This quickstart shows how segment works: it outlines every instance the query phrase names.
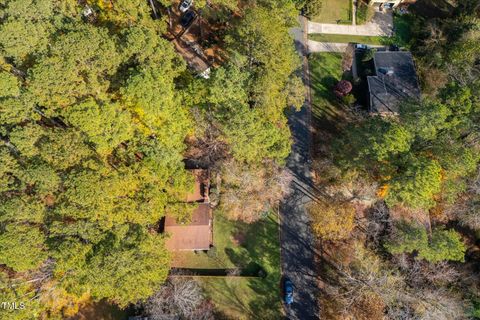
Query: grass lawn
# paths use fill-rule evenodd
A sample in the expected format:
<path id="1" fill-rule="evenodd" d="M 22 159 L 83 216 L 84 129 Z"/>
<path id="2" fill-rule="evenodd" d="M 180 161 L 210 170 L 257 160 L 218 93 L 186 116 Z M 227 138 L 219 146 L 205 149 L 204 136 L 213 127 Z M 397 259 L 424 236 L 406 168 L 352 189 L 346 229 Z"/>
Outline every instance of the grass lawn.
<path id="1" fill-rule="evenodd" d="M 321 6 L 320 13 L 316 16 L 311 18 L 312 21 L 316 22 L 338 24 L 336 23 L 347 24 L 351 24 L 352 19 L 352 15 L 351 0 L 321 0 Z"/>
<path id="2" fill-rule="evenodd" d="M 333 86 L 340 80 L 342 79 L 342 54 L 338 53 L 312 53 L 309 58 L 309 62 L 311 78 L 312 94 L 312 114 L 316 120 L 325 120 L 329 122 L 333 121 L 337 116 L 341 115 L 342 107 L 337 103 L 337 99 L 332 91 Z"/>
<path id="3" fill-rule="evenodd" d="M 216 213 L 214 224 L 214 243 L 216 247 L 216 257 L 210 257 L 203 253 L 196 254 L 189 252 L 184 252 L 176 255 L 174 263 L 176 267 L 207 269 L 239 268 L 248 269 L 262 269 L 266 276 L 262 278 L 236 277 L 196 277 L 202 284 L 206 293 L 212 300 L 219 314 L 229 319 L 281 319 L 280 277 L 281 277 L 280 265 L 279 228 L 276 214 L 271 213 L 264 220 L 251 224 L 230 221 L 222 217 L 221 213 Z"/>
<path id="4" fill-rule="evenodd" d="M 216 304 L 216 319 L 263 319 L 267 320 L 274 319 L 282 319 L 281 307 L 280 284 L 280 277 L 274 277 L 263 279 L 252 279 L 236 277 L 223 278 L 219 277 L 204 277 L 200 280 L 208 297 Z"/>
<path id="5" fill-rule="evenodd" d="M 354 35 L 332 34 L 310 34 L 309 39 L 316 41 L 322 42 L 343 43 L 357 43 L 375 45 L 380 45 L 389 44 L 390 39 L 388 37 L 376 36 L 362 36 Z"/>

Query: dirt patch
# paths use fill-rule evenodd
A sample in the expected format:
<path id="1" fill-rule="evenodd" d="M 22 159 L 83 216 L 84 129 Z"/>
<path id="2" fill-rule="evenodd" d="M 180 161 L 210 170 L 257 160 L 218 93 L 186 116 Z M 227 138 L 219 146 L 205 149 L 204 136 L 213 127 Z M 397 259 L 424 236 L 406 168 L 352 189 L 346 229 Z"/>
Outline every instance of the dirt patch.
<path id="1" fill-rule="evenodd" d="M 428 212 L 424 210 L 418 209 L 410 209 L 398 205 L 390 209 L 390 216 L 393 221 L 399 220 L 416 221 L 424 225 L 428 228 L 430 225 L 430 217 Z"/>

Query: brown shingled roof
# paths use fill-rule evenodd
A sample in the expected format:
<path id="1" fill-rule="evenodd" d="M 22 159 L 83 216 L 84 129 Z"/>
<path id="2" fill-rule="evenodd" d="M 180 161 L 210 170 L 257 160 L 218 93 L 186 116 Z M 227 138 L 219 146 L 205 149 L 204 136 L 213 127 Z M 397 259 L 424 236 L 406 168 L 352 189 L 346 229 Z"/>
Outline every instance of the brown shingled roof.
<path id="1" fill-rule="evenodd" d="M 192 193 L 187 194 L 186 198 L 186 202 L 208 202 L 208 186 L 209 182 L 207 170 L 197 169 L 191 171 L 194 176 L 195 176 L 195 180 L 194 189 Z"/>
<path id="2" fill-rule="evenodd" d="M 192 214 L 192 218 L 190 224 L 178 224 L 174 218 L 166 217 L 165 222 L 165 232 L 170 234 L 170 238 L 166 241 L 166 246 L 170 251 L 191 250 L 208 250 L 212 244 L 213 239 L 212 230 L 212 211 L 208 203 L 200 203 Z"/>

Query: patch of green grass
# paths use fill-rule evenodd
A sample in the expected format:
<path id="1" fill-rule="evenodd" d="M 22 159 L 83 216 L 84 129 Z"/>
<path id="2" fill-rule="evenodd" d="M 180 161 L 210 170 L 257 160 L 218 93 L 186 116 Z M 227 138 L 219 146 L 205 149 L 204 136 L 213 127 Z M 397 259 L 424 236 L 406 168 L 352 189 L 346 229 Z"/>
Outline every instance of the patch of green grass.
<path id="1" fill-rule="evenodd" d="M 225 247 L 225 253 L 233 264 L 239 267 L 248 269 L 253 265 L 260 266 L 265 273 L 265 278 L 217 277 L 212 277 L 202 281 L 205 292 L 212 299 L 218 312 L 224 314 L 229 318 L 248 319 L 281 319 L 281 299 L 279 290 L 281 274 L 280 265 L 279 228 L 276 215 L 272 213 L 265 219 L 249 225 L 243 223 L 235 222 L 235 227 L 231 230 L 237 238 L 241 238 L 244 242 L 235 247 Z"/>
<path id="2" fill-rule="evenodd" d="M 332 89 L 338 81 L 342 79 L 342 55 L 339 53 L 312 53 L 309 58 L 310 74 L 312 93 L 312 112 L 315 118 L 320 119 L 327 119 L 335 118 L 340 110 L 335 96 Z"/>
<path id="3" fill-rule="evenodd" d="M 357 43 L 375 45 L 383 45 L 389 43 L 389 38 L 380 36 L 361 36 L 355 35 L 333 34 L 325 34 L 310 34 L 309 39 L 316 41 L 322 42 L 341 43 Z"/>
<path id="4" fill-rule="evenodd" d="M 177 267 L 206 269 L 231 268 L 241 268 L 245 270 L 262 270 L 265 278 L 243 277 L 198 277 L 197 279 L 201 282 L 206 294 L 213 302 L 217 311 L 229 319 L 281 319 L 281 300 L 279 287 L 281 274 L 280 262 L 279 228 L 276 214 L 271 213 L 264 219 L 252 224 L 248 224 L 240 222 L 227 220 L 220 213 L 216 213 L 214 224 L 214 243 L 216 247 L 216 256 L 213 257 L 203 253 L 195 254 L 191 252 L 182 252 L 176 255 Z"/>
<path id="5" fill-rule="evenodd" d="M 343 24 L 351 24 L 352 18 L 352 7 L 351 0 L 322 0 L 320 3 L 321 7 L 318 14 L 310 19 L 313 21 L 322 23 Z"/>
<path id="6" fill-rule="evenodd" d="M 263 319 L 267 320 L 274 319 L 282 319 L 281 307 L 280 284 L 280 278 L 276 279 L 255 279 L 236 277 L 202 277 L 199 281 L 201 282 L 208 298 L 214 302 L 217 315 L 216 319 Z"/>

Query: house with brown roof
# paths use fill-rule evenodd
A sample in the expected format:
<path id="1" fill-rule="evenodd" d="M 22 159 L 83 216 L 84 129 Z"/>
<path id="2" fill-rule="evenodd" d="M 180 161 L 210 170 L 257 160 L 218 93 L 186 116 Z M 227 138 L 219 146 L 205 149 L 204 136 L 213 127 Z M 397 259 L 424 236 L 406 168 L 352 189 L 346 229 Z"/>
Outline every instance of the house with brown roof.
<path id="1" fill-rule="evenodd" d="M 188 223 L 184 223 L 178 222 L 174 217 L 165 217 L 164 231 L 170 235 L 166 243 L 166 247 L 172 251 L 182 251 L 205 250 L 209 250 L 213 243 L 213 219 L 212 210 L 209 203 L 209 177 L 208 170 L 200 169 L 190 170 L 195 177 L 195 181 L 194 190 L 190 193 L 186 195 L 185 202 L 197 207 L 193 211 L 191 219 Z"/>

